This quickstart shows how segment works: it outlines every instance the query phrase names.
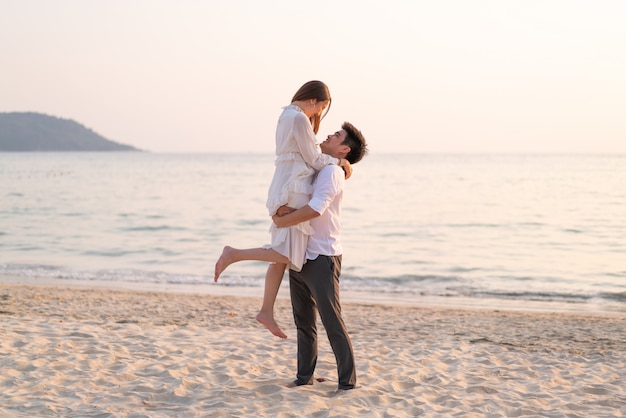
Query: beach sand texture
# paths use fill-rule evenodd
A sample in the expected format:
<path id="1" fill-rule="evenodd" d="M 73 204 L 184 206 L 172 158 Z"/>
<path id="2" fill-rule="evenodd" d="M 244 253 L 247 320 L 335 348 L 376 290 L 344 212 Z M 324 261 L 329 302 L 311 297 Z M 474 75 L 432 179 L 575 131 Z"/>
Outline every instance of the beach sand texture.
<path id="1" fill-rule="evenodd" d="M 273 337 L 254 320 L 261 298 L 254 298 L 0 284 L 0 416 L 5 417 L 301 417 L 376 417 L 455 416 L 620 417 L 626 415 L 626 318 L 622 315 L 598 315 L 534 313 L 375 305 L 344 303 L 344 315 L 352 337 L 357 362 L 358 388 L 332 396 L 336 388 L 335 361 L 321 325 L 318 376 L 328 380 L 311 386 L 288 389 L 284 386 L 295 378 L 296 338 L 288 299 L 277 300 L 276 317 L 290 338 L 283 340 Z"/>

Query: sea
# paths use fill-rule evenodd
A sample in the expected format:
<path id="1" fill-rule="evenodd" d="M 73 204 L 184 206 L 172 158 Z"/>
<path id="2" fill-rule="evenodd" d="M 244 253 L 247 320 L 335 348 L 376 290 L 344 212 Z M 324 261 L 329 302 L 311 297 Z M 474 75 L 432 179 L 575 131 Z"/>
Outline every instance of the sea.
<path id="1" fill-rule="evenodd" d="M 626 155 L 390 154 L 373 153 L 354 166 L 354 174 L 346 183 L 342 216 L 343 264 L 341 283 L 342 298 L 362 302 L 547 311 L 604 312 L 626 314 Z M 62 286 L 115 287 L 157 291 L 262 296 L 266 263 L 247 261 L 231 265 L 216 284 L 213 280 L 213 267 L 225 244 L 240 248 L 260 246 L 269 242 L 270 219 L 264 204 L 274 168 L 273 154 L 167 154 L 142 152 L 0 153 L 0 283 L 42 283 Z M 281 295 L 288 295 L 288 279 L 281 284 Z"/>

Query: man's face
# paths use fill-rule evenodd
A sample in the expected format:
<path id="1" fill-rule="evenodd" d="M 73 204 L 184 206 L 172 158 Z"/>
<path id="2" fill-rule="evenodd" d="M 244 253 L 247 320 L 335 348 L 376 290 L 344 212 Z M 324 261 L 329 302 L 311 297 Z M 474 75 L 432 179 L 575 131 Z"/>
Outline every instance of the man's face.
<path id="1" fill-rule="evenodd" d="M 345 139 L 347 134 L 345 130 L 340 130 L 336 132 L 327 136 L 327 139 L 320 144 L 320 147 L 323 153 L 336 157 L 341 153 L 347 151 L 345 150 L 350 148 L 345 145 L 342 145 L 342 143 Z"/>

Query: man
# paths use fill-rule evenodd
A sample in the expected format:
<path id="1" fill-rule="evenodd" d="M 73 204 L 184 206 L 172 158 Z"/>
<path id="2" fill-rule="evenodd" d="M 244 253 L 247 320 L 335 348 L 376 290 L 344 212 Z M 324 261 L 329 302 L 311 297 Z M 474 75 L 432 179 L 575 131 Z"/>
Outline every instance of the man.
<path id="1" fill-rule="evenodd" d="M 338 165 L 328 165 L 320 170 L 313 184 L 313 194 L 308 204 L 283 216 L 274 215 L 273 220 L 278 227 L 287 227 L 310 219 L 314 234 L 309 237 L 306 253 L 306 261 L 301 271 L 289 270 L 291 300 L 295 324 L 297 328 L 297 378 L 289 387 L 313 384 L 314 374 L 318 354 L 316 320 L 316 308 L 319 312 L 337 362 L 338 378 L 338 391 L 353 389 L 356 383 L 356 375 L 353 349 L 341 313 L 339 293 L 339 278 L 341 270 L 342 249 L 340 239 L 340 217 L 345 179 L 343 170 Z M 367 152 L 367 144 L 361 133 L 352 124 L 345 122 L 341 130 L 331 135 L 320 145 L 322 152 L 338 158 L 345 158 L 352 164 L 358 163 Z"/>

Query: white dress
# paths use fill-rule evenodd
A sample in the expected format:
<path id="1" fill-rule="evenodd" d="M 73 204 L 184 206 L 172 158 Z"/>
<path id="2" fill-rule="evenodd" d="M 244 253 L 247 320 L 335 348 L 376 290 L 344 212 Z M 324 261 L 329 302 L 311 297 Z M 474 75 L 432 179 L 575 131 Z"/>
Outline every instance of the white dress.
<path id="1" fill-rule="evenodd" d="M 323 167 L 329 164 L 338 164 L 338 159 L 321 153 L 317 145 L 314 131 L 306 114 L 297 105 L 289 105 L 284 108 L 279 118 L 276 131 L 276 153 L 275 170 L 272 182 L 269 188 L 268 198 L 266 203 L 270 216 L 275 214 L 279 207 L 285 205 L 295 208 L 303 207 L 308 203 L 312 192 L 312 182 L 315 173 Z M 287 257 L 290 261 L 289 268 L 300 271 L 304 262 L 308 238 L 313 232 L 309 221 L 285 228 L 278 228 L 273 222 L 270 228 L 272 243 L 263 247 L 270 248 Z"/>

